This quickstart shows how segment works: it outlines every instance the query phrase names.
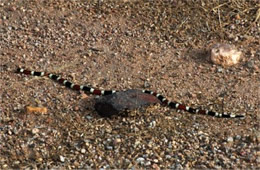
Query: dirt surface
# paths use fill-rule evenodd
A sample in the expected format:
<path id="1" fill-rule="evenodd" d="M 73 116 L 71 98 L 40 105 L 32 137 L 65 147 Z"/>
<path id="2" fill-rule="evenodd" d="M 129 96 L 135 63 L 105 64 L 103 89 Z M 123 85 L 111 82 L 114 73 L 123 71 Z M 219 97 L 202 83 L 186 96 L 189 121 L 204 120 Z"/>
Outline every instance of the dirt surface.
<path id="1" fill-rule="evenodd" d="M 0 168 L 105 168 L 198 168 L 244 168 L 260 168 L 260 134 L 259 130 L 260 66 L 260 27 L 259 23 L 260 11 L 259 0 L 242 1 L 238 0 L 228 1 L 181 1 L 175 0 L 141 1 L 76 1 L 55 0 L 45 1 L 17 1 L 1 0 L 0 5 L 0 152 Z M 89 84 L 100 89 L 150 89 L 161 93 L 171 100 L 180 102 L 192 106 L 247 115 L 244 119 L 220 119 L 202 115 L 193 115 L 157 105 L 145 109 L 133 111 L 128 117 L 101 118 L 94 110 L 94 96 L 81 94 L 66 88 L 48 79 L 15 74 L 14 72 L 17 66 L 40 71 L 46 71 L 59 74 L 77 84 Z M 233 44 L 244 52 L 244 57 L 240 64 L 227 68 L 211 64 L 208 58 L 208 51 L 212 45 L 219 42 Z M 28 113 L 23 109 L 27 106 L 39 106 L 48 108 L 47 114 L 35 113 Z"/>

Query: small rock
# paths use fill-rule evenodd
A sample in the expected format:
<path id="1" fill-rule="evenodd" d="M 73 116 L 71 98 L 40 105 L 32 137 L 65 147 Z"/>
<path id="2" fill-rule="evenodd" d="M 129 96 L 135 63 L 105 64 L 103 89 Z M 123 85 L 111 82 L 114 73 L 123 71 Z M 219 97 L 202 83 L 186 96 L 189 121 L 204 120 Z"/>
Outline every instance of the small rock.
<path id="1" fill-rule="evenodd" d="M 223 72 L 223 68 L 219 67 L 218 69 L 217 67 L 217 72 L 222 73 Z"/>
<path id="2" fill-rule="evenodd" d="M 232 143 L 233 141 L 233 137 L 228 137 L 227 140 L 227 142 Z"/>
<path id="3" fill-rule="evenodd" d="M 121 143 L 121 139 L 120 138 L 116 138 L 115 141 L 115 143 Z"/>
<path id="4" fill-rule="evenodd" d="M 154 159 L 153 162 L 158 163 L 160 161 L 158 159 Z"/>
<path id="5" fill-rule="evenodd" d="M 137 163 L 142 164 L 144 164 L 145 159 L 143 157 L 139 157 L 136 159 Z"/>
<path id="6" fill-rule="evenodd" d="M 91 116 L 86 116 L 87 119 L 90 120 L 94 117 Z"/>
<path id="7" fill-rule="evenodd" d="M 225 67 L 234 65 L 238 63 L 242 57 L 242 52 L 237 50 L 235 47 L 235 46 L 227 44 L 217 44 L 213 46 L 211 50 L 211 61 L 215 64 L 221 65 Z"/>
<path id="8" fill-rule="evenodd" d="M 151 123 L 150 121 L 149 127 L 152 128 L 156 126 L 156 121 L 152 121 Z"/>
<path id="9" fill-rule="evenodd" d="M 47 114 L 47 108 L 43 107 L 35 107 L 27 106 L 26 109 L 26 113 L 30 114 L 35 113 Z"/>
<path id="10" fill-rule="evenodd" d="M 77 167 L 81 164 L 77 161 L 76 161 L 73 163 L 75 167 Z"/>
<path id="11" fill-rule="evenodd" d="M 106 149 L 109 150 L 113 150 L 113 147 L 108 145 L 107 147 L 106 145 Z"/>
<path id="12" fill-rule="evenodd" d="M 64 157 L 60 155 L 60 157 L 59 157 L 61 162 L 64 162 L 65 160 L 65 158 Z"/>
<path id="13" fill-rule="evenodd" d="M 18 161 L 14 161 L 14 164 L 18 165 L 19 163 L 20 165 L 20 161 L 16 160 Z"/>
<path id="14" fill-rule="evenodd" d="M 12 135 L 12 131 L 10 129 L 6 132 L 10 135 Z"/>
<path id="15" fill-rule="evenodd" d="M 241 18 L 239 14 L 238 14 L 234 17 L 238 20 L 242 19 Z"/>
<path id="16" fill-rule="evenodd" d="M 254 68 L 254 62 L 252 61 L 248 61 L 246 65 L 247 65 L 248 68 Z"/>
<path id="17" fill-rule="evenodd" d="M 240 140 L 241 138 L 241 136 L 240 135 L 236 135 L 235 138 L 235 139 Z"/>
<path id="18" fill-rule="evenodd" d="M 81 153 L 84 154 L 86 153 L 86 149 L 84 147 L 82 150 L 81 148 Z"/>
<path id="19" fill-rule="evenodd" d="M 144 84 L 144 88 L 148 88 L 151 87 L 150 83 L 147 81 L 145 81 Z"/>
<path id="20" fill-rule="evenodd" d="M 79 111 L 79 107 L 77 106 L 75 106 L 74 109 L 74 111 Z"/>
<path id="21" fill-rule="evenodd" d="M 39 32 L 41 30 L 37 27 L 35 27 L 34 30 L 35 32 Z"/>
<path id="22" fill-rule="evenodd" d="M 38 162 L 42 162 L 43 161 L 43 157 L 42 159 L 41 157 L 37 159 Z"/>
<path id="23" fill-rule="evenodd" d="M 171 159 L 171 156 L 169 155 L 165 155 L 166 160 L 167 159 Z"/>
<path id="24" fill-rule="evenodd" d="M 145 164 L 145 166 L 150 166 L 151 165 L 151 161 L 147 161 Z"/>
<path id="25" fill-rule="evenodd" d="M 35 134 L 39 133 L 39 129 L 37 128 L 33 128 L 32 130 L 32 134 Z"/>
<path id="26" fill-rule="evenodd" d="M 236 27 L 233 23 L 230 27 L 233 31 Z"/>

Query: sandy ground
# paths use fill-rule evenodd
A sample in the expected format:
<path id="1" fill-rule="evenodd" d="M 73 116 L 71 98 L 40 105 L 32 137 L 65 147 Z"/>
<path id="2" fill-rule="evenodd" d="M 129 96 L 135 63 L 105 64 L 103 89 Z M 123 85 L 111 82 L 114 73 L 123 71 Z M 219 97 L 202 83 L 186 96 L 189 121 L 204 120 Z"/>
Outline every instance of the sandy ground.
<path id="1" fill-rule="evenodd" d="M 219 3 L 208 0 L 195 2 L 174 0 L 142 1 L 66 1 L 62 0 L 38 1 L 13 1 L 1 0 L 0 5 L 0 155 L 0 168 L 151 168 L 155 169 L 164 168 L 232 168 L 260 168 L 260 134 L 259 129 L 260 111 L 260 70 L 260 27 L 259 23 L 260 7 L 257 0 L 243 1 L 236 0 Z M 40 71 L 46 71 L 58 74 L 78 84 L 89 84 L 100 89 L 150 89 L 161 93 L 171 100 L 180 102 L 192 106 L 247 115 L 244 119 L 220 119 L 202 115 L 193 115 L 157 105 L 145 109 L 133 111 L 129 117 L 102 118 L 94 110 L 94 97 L 70 90 L 48 79 L 26 76 L 13 73 L 17 66 Z M 208 51 L 212 45 L 220 42 L 233 44 L 243 51 L 244 57 L 240 64 L 227 68 L 212 64 L 208 58 Z M 25 106 L 40 106 L 48 109 L 47 114 L 25 112 Z"/>

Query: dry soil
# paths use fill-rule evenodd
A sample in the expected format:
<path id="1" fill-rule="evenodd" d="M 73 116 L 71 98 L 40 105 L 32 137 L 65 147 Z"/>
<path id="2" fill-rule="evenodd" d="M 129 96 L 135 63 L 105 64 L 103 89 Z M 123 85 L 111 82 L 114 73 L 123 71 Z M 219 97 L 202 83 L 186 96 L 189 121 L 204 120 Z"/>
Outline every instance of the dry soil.
<path id="1" fill-rule="evenodd" d="M 0 169 L 17 168 L 150 168 L 154 169 L 165 168 L 218 168 L 233 169 L 260 168 L 259 100 L 260 96 L 260 42 L 260 8 L 258 0 L 230 0 L 222 1 L 200 0 L 125 0 L 111 1 L 101 0 L 97 1 L 35 0 L 0 0 Z M 94 87 L 104 89 L 148 89 L 156 91 L 166 96 L 171 100 L 180 102 L 192 106 L 247 115 L 244 119 L 223 119 L 202 115 L 193 115 L 157 105 L 145 109 L 133 111 L 128 117 L 116 117 L 109 119 L 100 117 L 93 108 L 95 96 L 87 95 L 68 89 L 46 78 L 32 77 L 14 73 L 17 66 L 40 71 L 46 71 L 58 74 L 78 84 L 89 84 Z M 208 58 L 208 51 L 212 45 L 220 42 L 233 44 L 244 52 L 243 60 L 236 66 L 225 68 L 212 64 Z M 32 113 L 24 111 L 26 106 L 48 108 L 47 113 Z"/>

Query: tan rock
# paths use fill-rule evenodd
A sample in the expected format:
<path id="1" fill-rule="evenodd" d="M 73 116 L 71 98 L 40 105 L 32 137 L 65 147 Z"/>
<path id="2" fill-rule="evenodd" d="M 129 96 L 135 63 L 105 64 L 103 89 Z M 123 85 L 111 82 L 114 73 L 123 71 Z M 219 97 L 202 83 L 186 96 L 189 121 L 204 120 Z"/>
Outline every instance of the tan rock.
<path id="1" fill-rule="evenodd" d="M 231 66 L 236 64 L 239 63 L 239 62 L 242 57 L 242 52 L 237 50 L 235 46 L 227 44 L 217 44 L 213 46 L 211 50 L 211 60 L 214 64 L 221 65 L 225 67 Z"/>
<path id="2" fill-rule="evenodd" d="M 37 113 L 46 114 L 47 112 L 47 108 L 43 107 L 35 107 L 27 106 L 26 109 L 26 113 L 30 114 L 33 113 Z"/>

